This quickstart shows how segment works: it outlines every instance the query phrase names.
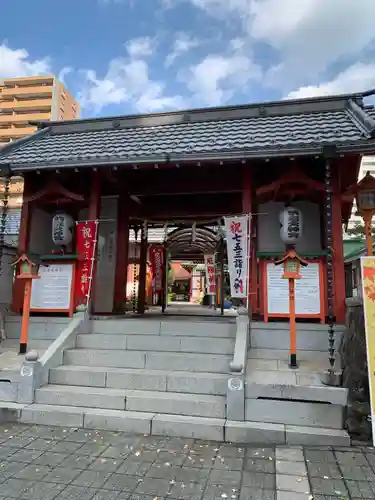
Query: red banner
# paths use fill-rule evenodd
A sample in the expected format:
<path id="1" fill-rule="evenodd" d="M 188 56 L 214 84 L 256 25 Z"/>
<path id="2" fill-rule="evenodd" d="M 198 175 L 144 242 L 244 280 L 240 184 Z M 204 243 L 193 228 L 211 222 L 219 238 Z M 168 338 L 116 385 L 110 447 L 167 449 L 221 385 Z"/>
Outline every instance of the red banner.
<path id="1" fill-rule="evenodd" d="M 84 222 L 76 223 L 76 248 L 78 255 L 78 259 L 76 275 L 76 300 L 78 304 L 83 303 L 89 298 L 90 288 L 90 282 L 92 277 L 93 263 L 95 256 L 98 222 L 96 221 L 88 221 Z"/>
<path id="2" fill-rule="evenodd" d="M 206 272 L 207 294 L 208 295 L 215 295 L 216 293 L 216 285 L 215 262 L 215 256 L 212 254 L 208 255 L 204 255 L 205 264 Z"/>
<path id="3" fill-rule="evenodd" d="M 164 247 L 157 247 L 153 246 L 155 247 L 150 247 L 149 251 L 150 257 L 151 269 L 153 280 L 153 289 L 154 293 L 161 293 L 163 290 L 163 283 L 164 261 Z"/>

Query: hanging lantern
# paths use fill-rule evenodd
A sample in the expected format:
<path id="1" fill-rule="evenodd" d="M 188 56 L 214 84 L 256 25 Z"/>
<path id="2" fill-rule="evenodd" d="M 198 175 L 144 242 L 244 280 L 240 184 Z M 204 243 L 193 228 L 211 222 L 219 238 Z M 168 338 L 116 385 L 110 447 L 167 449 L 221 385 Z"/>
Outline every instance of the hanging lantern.
<path id="1" fill-rule="evenodd" d="M 287 206 L 280 214 L 280 234 L 282 241 L 286 244 L 295 244 L 301 238 L 302 234 L 302 213 L 300 209 L 291 206 Z"/>
<path id="2" fill-rule="evenodd" d="M 53 217 L 52 222 L 52 239 L 55 245 L 60 246 L 66 246 L 72 241 L 73 233 L 74 222 L 73 218 L 69 215 L 65 213 L 58 213 Z"/>

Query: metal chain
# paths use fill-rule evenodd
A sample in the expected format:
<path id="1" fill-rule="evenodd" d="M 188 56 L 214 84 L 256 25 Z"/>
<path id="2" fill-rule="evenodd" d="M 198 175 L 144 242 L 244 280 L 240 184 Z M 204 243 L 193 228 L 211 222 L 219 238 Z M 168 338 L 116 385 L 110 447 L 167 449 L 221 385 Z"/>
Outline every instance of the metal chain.
<path id="1" fill-rule="evenodd" d="M 325 166 L 325 211 L 326 233 L 326 258 L 327 290 L 328 328 L 328 339 L 329 365 L 329 374 L 332 376 L 334 372 L 335 356 L 334 316 L 333 311 L 333 264 L 332 233 L 332 174 L 330 161 L 327 158 Z"/>
<path id="2" fill-rule="evenodd" d="M 4 252 L 4 248 L 6 241 L 5 233 L 6 233 L 8 214 L 9 193 L 10 189 L 10 177 L 9 175 L 4 178 L 3 199 L 3 203 L 1 216 L 0 223 L 0 277 L 2 274 L 3 256 Z"/>

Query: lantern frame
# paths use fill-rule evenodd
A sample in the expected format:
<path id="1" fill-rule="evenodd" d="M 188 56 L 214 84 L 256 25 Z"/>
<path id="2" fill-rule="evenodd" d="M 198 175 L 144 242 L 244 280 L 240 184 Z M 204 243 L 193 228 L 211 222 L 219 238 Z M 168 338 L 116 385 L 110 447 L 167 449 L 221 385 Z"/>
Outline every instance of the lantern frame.
<path id="1" fill-rule="evenodd" d="M 304 267 L 308 265 L 308 262 L 298 255 L 294 249 L 289 249 L 283 257 L 283 258 L 275 262 L 275 265 L 279 265 L 284 264 L 284 272 L 282 276 L 283 279 L 301 279 L 300 268 L 301 264 Z"/>
<path id="2" fill-rule="evenodd" d="M 39 268 L 41 264 L 39 259 L 32 259 L 25 253 L 24 253 L 14 261 L 10 266 L 14 267 L 18 265 L 20 266 L 20 273 L 15 277 L 18 279 L 40 279 L 39 272 Z"/>
<path id="3" fill-rule="evenodd" d="M 370 214 L 374 214 L 375 210 L 375 177 L 371 175 L 371 173 L 367 170 L 366 174 L 361 181 L 349 187 L 347 191 L 344 196 L 354 196 L 356 201 L 357 210 L 361 215 Z M 363 196 L 364 194 L 372 195 L 367 197 L 369 200 L 373 199 L 372 202 L 365 204 L 363 202 Z"/>

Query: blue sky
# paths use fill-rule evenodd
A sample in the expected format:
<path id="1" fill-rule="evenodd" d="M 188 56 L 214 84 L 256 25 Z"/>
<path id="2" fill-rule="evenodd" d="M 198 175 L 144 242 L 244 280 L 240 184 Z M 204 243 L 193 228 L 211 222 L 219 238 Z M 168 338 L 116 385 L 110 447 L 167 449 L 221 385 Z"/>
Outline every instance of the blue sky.
<path id="1" fill-rule="evenodd" d="M 13 0 L 1 6 L 0 51 L 0 78 L 40 74 L 56 74 L 82 103 L 82 116 L 115 115 L 197 107 L 238 104 L 291 97 L 303 97 L 375 89 L 375 0 L 85 0 Z"/>

